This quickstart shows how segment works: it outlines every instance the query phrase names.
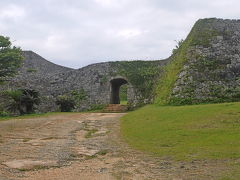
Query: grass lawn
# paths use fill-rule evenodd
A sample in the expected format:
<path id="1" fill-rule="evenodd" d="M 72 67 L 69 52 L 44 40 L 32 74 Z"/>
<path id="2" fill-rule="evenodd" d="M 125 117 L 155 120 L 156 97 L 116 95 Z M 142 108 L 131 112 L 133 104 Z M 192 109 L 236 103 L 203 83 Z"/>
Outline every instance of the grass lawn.
<path id="1" fill-rule="evenodd" d="M 133 147 L 146 152 L 152 153 L 155 155 L 165 157 L 169 157 L 175 160 L 212 159 L 235 159 L 240 158 L 240 103 L 225 103 L 221 104 L 213 104 L 184 106 L 163 106 L 149 105 L 128 114 L 121 119 L 121 132 L 125 140 Z"/>

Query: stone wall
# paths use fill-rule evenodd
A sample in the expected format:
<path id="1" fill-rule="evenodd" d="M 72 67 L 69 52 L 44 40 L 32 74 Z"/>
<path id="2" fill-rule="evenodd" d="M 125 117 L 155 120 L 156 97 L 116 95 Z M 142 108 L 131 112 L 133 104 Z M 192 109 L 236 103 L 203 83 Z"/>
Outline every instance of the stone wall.
<path id="1" fill-rule="evenodd" d="M 171 96 L 171 103 L 176 104 L 190 104 L 214 102 L 223 102 L 240 101 L 240 20 L 205 19 L 198 21 L 193 28 L 192 33 L 192 37 L 190 45 L 187 49 L 186 56 L 186 60 L 183 68 L 174 86 Z"/>
<path id="2" fill-rule="evenodd" d="M 41 95 L 42 103 L 38 108 L 39 112 L 56 111 L 58 108 L 55 103 L 57 96 L 67 94 L 74 90 L 84 90 L 87 97 L 81 104 L 78 110 L 90 109 L 92 105 L 109 104 L 111 97 L 111 80 L 120 77 L 128 82 L 128 101 L 130 106 L 134 107 L 152 102 L 154 97 L 154 89 L 158 89 L 156 86 L 157 78 L 166 83 L 167 88 L 159 88 L 158 96 L 164 94 L 160 99 L 165 101 L 158 104 L 191 104 L 215 102 L 223 102 L 240 101 L 240 20 L 225 20 L 212 18 L 214 19 L 204 19 L 197 21 L 187 39 L 173 55 L 169 59 L 156 61 L 132 61 L 110 62 L 94 64 L 78 69 L 72 69 L 56 65 L 44 59 L 38 55 L 30 51 L 24 51 L 25 60 L 23 66 L 19 71 L 19 75 L 14 78 L 6 85 L 1 89 L 30 88 L 39 91 Z M 171 76 L 166 76 L 167 72 Z M 172 68 L 170 72 L 168 67 Z M 166 79 L 170 77 L 174 77 L 171 79 Z M 164 87 L 164 83 L 160 84 Z"/>
<path id="3" fill-rule="evenodd" d="M 115 78 L 124 78 L 128 83 L 128 102 L 133 108 L 141 104 L 149 102 L 148 97 L 150 100 L 150 95 L 144 99 L 142 98 L 141 93 L 136 86 L 132 84 L 131 80 L 124 76 L 118 66 L 116 66 L 116 62 L 110 62 L 93 64 L 79 69 L 72 69 L 56 65 L 44 59 L 35 53 L 31 51 L 24 51 L 23 54 L 25 58 L 24 63 L 19 72 L 17 76 L 10 80 L 10 82 L 1 89 L 10 89 L 25 88 L 34 89 L 40 92 L 41 98 L 42 100 L 40 104 L 37 109 L 39 112 L 56 111 L 59 109 L 56 105 L 56 98 L 60 95 L 68 94 L 74 90 L 78 91 L 83 89 L 86 94 L 87 99 L 83 101 L 80 108 L 75 110 L 79 111 L 89 109 L 95 105 L 104 105 L 110 103 L 111 89 L 111 85 L 110 81 Z M 157 67 L 161 68 L 168 61 L 157 61 L 153 63 L 155 63 Z M 136 62 L 139 64 L 141 61 Z"/>

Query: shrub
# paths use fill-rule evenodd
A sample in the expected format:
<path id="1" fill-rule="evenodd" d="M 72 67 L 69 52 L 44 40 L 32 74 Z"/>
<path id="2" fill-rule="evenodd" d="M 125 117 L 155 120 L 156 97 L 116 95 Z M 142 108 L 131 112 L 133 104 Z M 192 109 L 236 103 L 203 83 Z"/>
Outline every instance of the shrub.
<path id="1" fill-rule="evenodd" d="M 58 96 L 57 99 L 56 104 L 60 106 L 61 113 L 62 112 L 70 112 L 74 109 L 75 105 L 75 101 L 74 100 L 71 96 L 63 95 L 62 96 Z"/>
<path id="2" fill-rule="evenodd" d="M 76 108 L 80 108 L 81 106 L 82 101 L 86 100 L 87 98 L 86 91 L 85 93 L 84 89 L 80 89 L 79 91 L 75 90 L 72 91 L 70 96 L 71 96 L 74 101 Z"/>
<path id="3" fill-rule="evenodd" d="M 0 111 L 0 117 L 5 117 L 9 116 L 9 113 L 5 111 Z"/>
<path id="4" fill-rule="evenodd" d="M 20 114 L 20 115 L 33 113 L 35 108 L 35 105 L 38 105 L 40 102 L 39 94 L 36 90 L 28 89 L 19 89 L 17 90 L 10 90 L 5 92 L 5 96 L 6 94 L 7 98 L 10 98 L 8 102 L 7 109 L 11 112 L 19 112 Z"/>

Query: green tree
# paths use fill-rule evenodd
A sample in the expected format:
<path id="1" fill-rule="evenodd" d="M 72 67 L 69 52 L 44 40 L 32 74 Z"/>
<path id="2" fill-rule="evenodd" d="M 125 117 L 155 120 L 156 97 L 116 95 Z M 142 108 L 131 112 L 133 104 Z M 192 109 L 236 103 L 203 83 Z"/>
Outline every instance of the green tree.
<path id="1" fill-rule="evenodd" d="M 18 47 L 12 46 L 12 44 L 9 37 L 0 36 L 0 83 L 6 81 L 6 78 L 15 75 L 22 62 L 23 58 L 21 49 Z"/>

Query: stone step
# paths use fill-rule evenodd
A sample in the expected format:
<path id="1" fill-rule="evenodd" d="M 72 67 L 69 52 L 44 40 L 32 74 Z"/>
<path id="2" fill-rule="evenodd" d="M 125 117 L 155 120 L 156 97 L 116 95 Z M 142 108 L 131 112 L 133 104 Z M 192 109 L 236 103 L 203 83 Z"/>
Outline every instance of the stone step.
<path id="1" fill-rule="evenodd" d="M 106 107 L 103 111 L 104 112 L 110 112 L 108 113 L 115 112 L 126 112 L 128 108 L 127 105 L 115 104 L 110 104 L 107 106 Z"/>

